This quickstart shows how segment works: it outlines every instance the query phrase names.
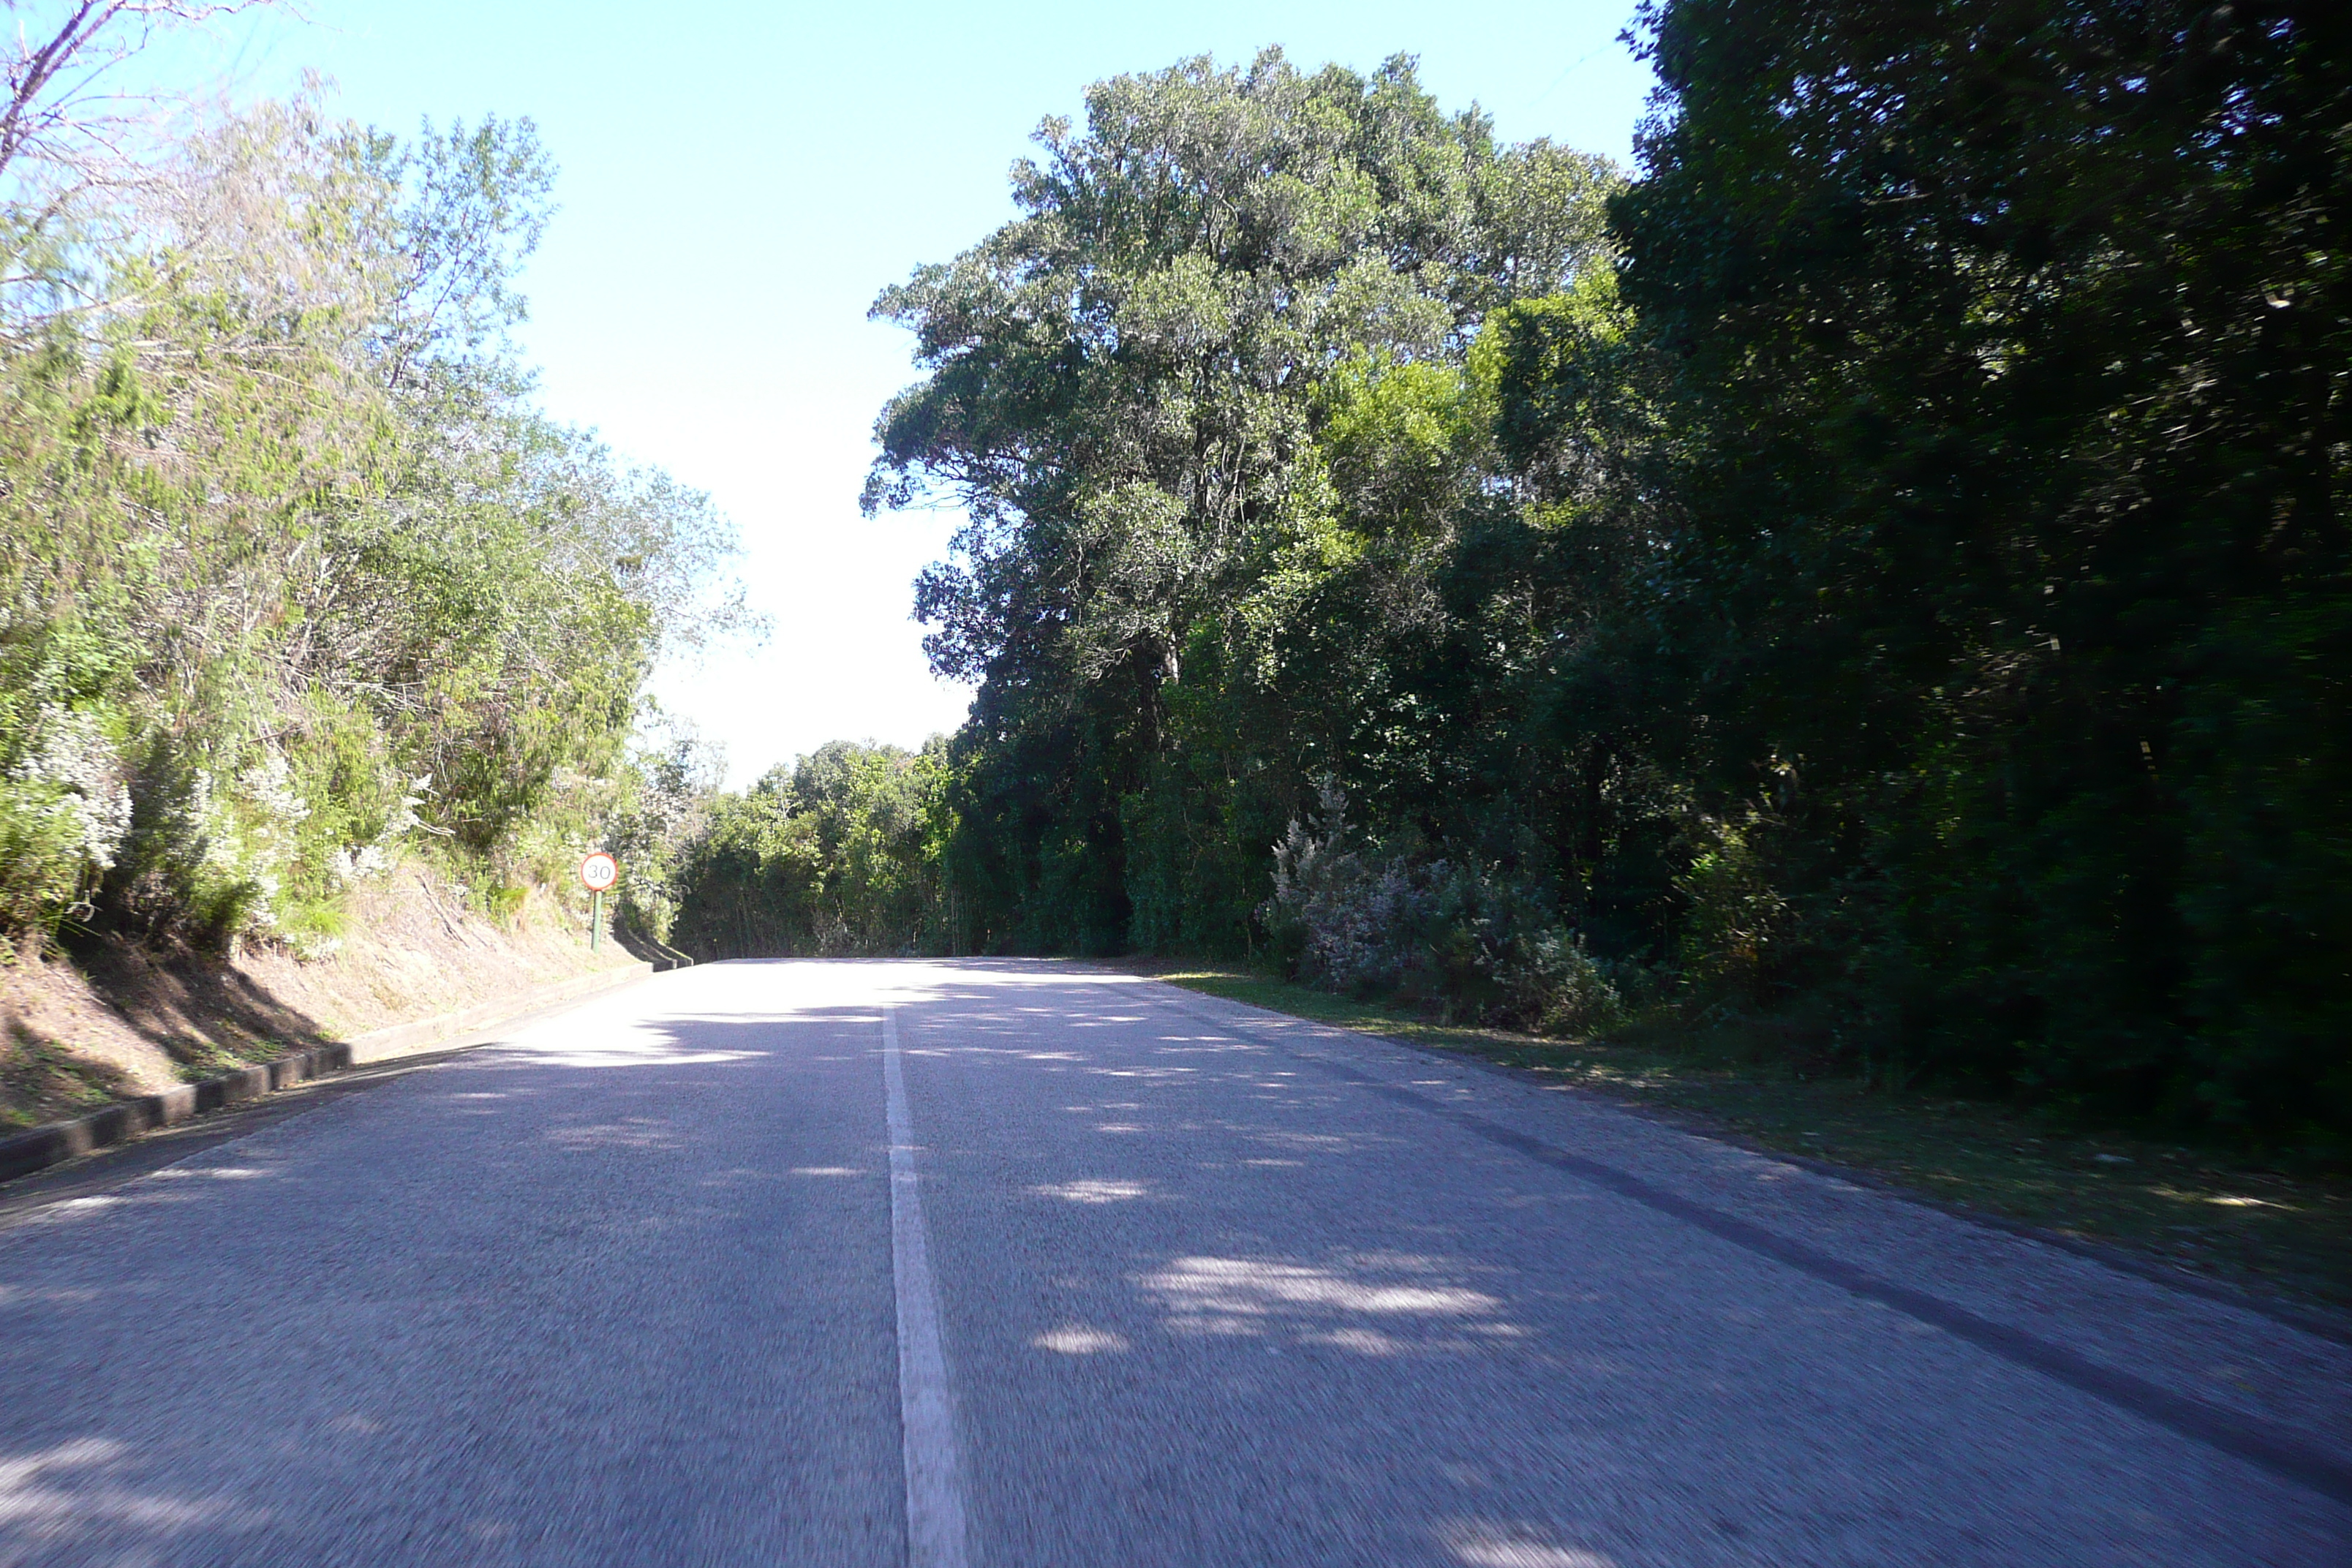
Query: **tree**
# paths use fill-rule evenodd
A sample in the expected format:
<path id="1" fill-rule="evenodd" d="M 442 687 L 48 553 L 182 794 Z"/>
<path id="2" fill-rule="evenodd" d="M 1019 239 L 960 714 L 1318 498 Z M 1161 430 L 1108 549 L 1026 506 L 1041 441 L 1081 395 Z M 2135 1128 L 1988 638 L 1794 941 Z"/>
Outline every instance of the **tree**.
<path id="1" fill-rule="evenodd" d="M 2331 889 L 2352 865 L 2346 833 L 2344 404 L 2352 338 L 2352 275 L 2346 266 L 2352 41 L 2341 7 L 2315 5 L 1756 5 L 1677 0 L 1646 14 L 1664 104 L 1643 145 L 1650 176 L 1617 201 L 1625 295 L 1674 370 L 1665 412 L 1678 442 L 1651 488 L 1669 500 L 1681 598 L 1704 611 L 1687 654 L 1715 798 L 1769 795 L 1771 871 L 1803 915 L 1780 946 L 1784 994 L 1816 995 L 1849 1037 L 1948 1075 L 2284 1139 L 2352 1123 L 2352 1085 L 2342 1062 L 2352 929 Z"/>
<path id="2" fill-rule="evenodd" d="M 28 33 L 20 26 L 5 57 L 5 100 L 0 104 L 0 176 L 26 179 L 26 164 L 39 166 L 30 177 L 68 188 L 136 167 L 138 133 L 151 129 L 156 94 L 123 91 L 114 79 L 124 62 L 143 50 L 157 34 L 268 6 L 274 0 L 69 0 L 36 6 L 10 0 L 9 12 L 37 10 L 43 16 Z"/>
<path id="3" fill-rule="evenodd" d="M 28 291 L 0 291 L 0 921 L 8 938 L 68 923 L 206 941 L 330 938 L 341 889 L 421 837 L 442 841 L 473 882 L 496 887 L 563 863 L 623 799 L 645 678 L 657 657 L 748 621 L 722 578 L 732 531 L 704 498 L 654 472 L 623 469 L 594 439 L 541 415 L 502 328 L 519 314 L 510 279 L 543 219 L 551 170 L 528 123 L 488 121 L 404 147 L 300 99 L 216 118 L 172 144 L 70 260 L 85 309 L 51 313 Z"/>
<path id="4" fill-rule="evenodd" d="M 945 779 L 945 746 L 936 741 L 916 754 L 893 746 L 836 741 L 770 773 L 741 795 L 721 795 L 709 805 L 706 827 L 677 855 L 670 886 L 680 912 L 670 940 L 702 958 L 814 954 L 867 954 L 949 950 L 957 943 L 938 868 L 941 851 L 940 794 Z"/>
<path id="5" fill-rule="evenodd" d="M 1267 872 L 1240 868 L 1233 833 L 1273 835 L 1302 788 L 1297 763 L 1272 736 L 1227 746 L 1252 703 L 1265 721 L 1269 625 L 1318 577 L 1361 550 L 1366 527 L 1411 553 L 1403 511 L 1442 530 L 1455 486 L 1454 416 L 1423 405 L 1460 395 L 1459 363 L 1485 314 L 1512 299 L 1548 293 L 1598 253 L 1604 163 L 1542 143 L 1499 148 L 1480 114 L 1443 115 L 1400 57 L 1367 79 L 1335 68 L 1306 76 L 1272 50 L 1241 71 L 1194 60 L 1153 76 L 1113 79 L 1089 90 L 1086 130 L 1049 120 L 1037 136 L 1045 156 L 1014 170 L 1019 218 L 948 266 L 927 268 L 877 301 L 876 314 L 913 329 L 924 377 L 882 414 L 868 510 L 941 491 L 966 509 L 954 559 L 925 574 L 917 595 L 936 668 L 982 682 L 959 773 L 962 844 L 954 858 L 993 939 L 1025 947 L 1115 951 L 1129 942 L 1139 892 L 1170 910 L 1218 903 L 1192 930 L 1237 945 Z M 1382 518 L 1335 516 L 1329 462 L 1387 464 Z M 1257 801 L 1233 797 L 1243 771 L 1276 771 Z M 1396 451 L 1398 418 L 1420 449 Z M 1344 427 L 1327 455 L 1318 426 Z"/>

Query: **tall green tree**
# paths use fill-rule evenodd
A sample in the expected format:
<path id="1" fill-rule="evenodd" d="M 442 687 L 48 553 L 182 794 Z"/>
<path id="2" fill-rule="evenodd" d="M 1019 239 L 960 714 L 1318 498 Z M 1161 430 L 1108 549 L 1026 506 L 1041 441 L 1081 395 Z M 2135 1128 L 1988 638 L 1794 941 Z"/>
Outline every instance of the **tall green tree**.
<path id="1" fill-rule="evenodd" d="M 2317 5 L 1662 0 L 1638 24 L 1661 80 L 1635 183 L 1559 148 L 1496 146 L 1478 115 L 1443 115 L 1398 61 L 1371 76 L 1201 64 L 1097 86 L 1084 131 L 1050 121 L 1015 183 L 1023 216 L 877 306 L 915 331 L 924 378 L 885 410 L 869 507 L 934 493 L 967 510 L 958 551 L 918 588 L 940 668 L 981 681 L 972 721 L 949 743 L 941 867 L 983 942 L 1021 949 L 1274 949 L 1302 974 L 1541 1027 L 1605 1027 L 1632 999 L 1769 1017 L 1810 1068 L 1828 1061 L 2300 1148 L 2339 1147 L 2352 1126 L 2352 944 L 2347 464 L 2352 18 Z"/>
<path id="2" fill-rule="evenodd" d="M 964 255 L 883 294 L 875 314 L 912 329 L 924 377 L 883 413 L 868 510 L 940 491 L 967 511 L 953 559 L 923 576 L 917 603 L 939 670 L 981 682 L 972 723 L 959 739 L 957 873 L 991 939 L 1030 949 L 1117 950 L 1131 940 L 1240 947 L 1268 880 L 1264 851 L 1303 795 L 1303 768 L 1330 765 L 1366 739 L 1343 709 L 1316 714 L 1276 694 L 1286 627 L 1337 572 L 1393 576 L 1448 529 L 1464 484 L 1465 354 L 1485 315 L 1511 300 L 1550 293 L 1598 252 L 1605 164 L 1549 145 L 1499 146 L 1479 113 L 1444 114 L 1400 58 L 1367 78 L 1334 68 L 1306 75 L 1271 50 L 1240 71 L 1199 61 L 1091 89 L 1085 128 L 1050 120 L 1037 136 L 1044 156 L 1015 169 L 1017 219 Z M 1412 624 L 1416 589 L 1399 587 L 1374 617 Z M 1344 632 L 1322 642 L 1335 679 L 1349 658 Z"/>

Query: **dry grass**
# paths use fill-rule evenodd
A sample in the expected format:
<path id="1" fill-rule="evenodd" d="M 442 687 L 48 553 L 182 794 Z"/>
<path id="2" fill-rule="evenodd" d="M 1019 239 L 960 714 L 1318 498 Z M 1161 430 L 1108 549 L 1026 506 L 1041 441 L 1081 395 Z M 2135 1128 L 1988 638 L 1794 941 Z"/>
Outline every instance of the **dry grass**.
<path id="1" fill-rule="evenodd" d="M 5 1041 L 0 1041 L 0 1133 L 100 1110 L 123 1091 L 121 1073 L 103 1063 L 82 1059 L 11 1016 L 5 1020 Z"/>

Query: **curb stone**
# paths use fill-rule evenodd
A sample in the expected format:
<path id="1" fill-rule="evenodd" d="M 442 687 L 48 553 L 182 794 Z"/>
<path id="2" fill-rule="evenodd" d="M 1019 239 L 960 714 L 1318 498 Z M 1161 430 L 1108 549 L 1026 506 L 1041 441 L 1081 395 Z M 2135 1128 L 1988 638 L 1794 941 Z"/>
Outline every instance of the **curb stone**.
<path id="1" fill-rule="evenodd" d="M 379 1029 L 197 1081 L 128 1099 L 80 1117 L 47 1123 L 0 1140 L 0 1182 L 12 1180 L 218 1110 L 239 1105 L 287 1088 L 356 1067 L 421 1054 L 455 1037 L 564 1002 L 608 991 L 692 962 L 683 958 L 633 963 L 551 984 L 520 999 L 494 1002 Z"/>

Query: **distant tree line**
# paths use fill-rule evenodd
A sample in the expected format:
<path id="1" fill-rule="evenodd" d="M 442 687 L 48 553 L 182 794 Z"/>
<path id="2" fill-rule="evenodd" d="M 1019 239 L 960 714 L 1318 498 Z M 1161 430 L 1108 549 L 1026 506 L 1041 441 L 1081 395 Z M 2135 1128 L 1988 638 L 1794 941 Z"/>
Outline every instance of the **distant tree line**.
<path id="1" fill-rule="evenodd" d="M 1083 126 L 1050 120 L 1013 182 L 1019 216 L 962 255 L 884 293 L 876 313 L 913 331 L 922 376 L 882 413 L 868 511 L 941 499 L 969 521 L 917 593 L 936 668 L 979 683 L 971 722 L 923 763 L 926 800 L 896 924 L 825 927 L 800 891 L 772 897 L 780 944 L 945 946 L 950 895 L 958 942 L 1012 952 L 1251 954 L 1316 981 L 1525 1027 L 1590 1033 L 1648 1008 L 1760 1021 L 1802 1062 L 2325 1152 L 2352 1133 L 2352 600 L 2344 500 L 2352 436 L 2352 10 L 2331 5 L 1663 0 L 1636 26 L 1661 83 L 1634 175 L 1547 142 L 1501 145 L 1478 112 L 1444 112 L 1401 58 L 1370 74 L 1196 62 L 1093 88 Z M 737 803 L 730 854 L 813 813 L 797 780 Z M 814 889 L 791 853 L 760 851 L 761 875 Z"/>
<path id="2" fill-rule="evenodd" d="M 944 742 L 936 741 L 919 754 L 891 746 L 835 742 L 766 775 L 743 793 L 719 795 L 709 801 L 699 822 L 667 858 L 665 889 L 676 912 L 661 925 L 667 940 L 699 959 L 791 954 L 877 955 L 958 950 L 954 900 L 941 871 L 941 847 L 951 825 L 944 807 Z"/>

